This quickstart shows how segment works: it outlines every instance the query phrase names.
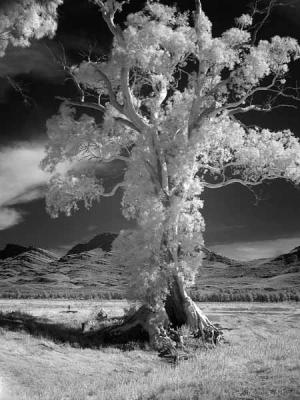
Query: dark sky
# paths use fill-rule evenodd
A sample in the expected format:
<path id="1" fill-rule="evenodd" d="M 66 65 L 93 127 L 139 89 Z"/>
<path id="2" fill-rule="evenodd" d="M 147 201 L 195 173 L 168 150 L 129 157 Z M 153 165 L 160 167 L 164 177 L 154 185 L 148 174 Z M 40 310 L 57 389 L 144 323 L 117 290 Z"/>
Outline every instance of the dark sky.
<path id="1" fill-rule="evenodd" d="M 57 219 L 51 219 L 46 212 L 43 197 L 43 186 L 47 177 L 38 168 L 39 161 L 43 156 L 43 150 L 46 140 L 45 121 L 58 110 L 59 103 L 54 96 L 71 96 L 74 92 L 72 86 L 65 82 L 63 72 L 55 61 L 54 55 L 60 55 L 63 44 L 69 62 L 79 62 L 81 53 L 92 43 L 96 52 L 103 54 L 109 50 L 110 35 L 96 8 L 86 0 L 65 0 L 64 5 L 59 8 L 59 24 L 56 37 L 52 40 L 35 41 L 30 48 L 9 48 L 5 57 L 0 60 L 0 248 L 9 242 L 31 245 L 63 251 L 74 244 L 92 238 L 95 234 L 106 231 L 117 231 L 130 225 L 122 217 L 120 209 L 120 193 L 112 199 L 103 199 L 100 204 L 95 204 L 90 211 L 82 209 L 71 217 L 62 216 Z M 207 189 L 204 195 L 205 203 L 204 213 L 206 224 L 205 240 L 207 245 L 229 256 L 246 259 L 273 255 L 300 245 L 300 191 L 286 182 L 276 181 L 255 189 L 255 194 L 238 184 L 216 190 Z M 246 9 L 247 1 L 235 0 L 203 0 L 203 8 L 213 22 L 214 33 L 218 34 L 231 26 L 234 18 L 240 16 Z M 300 1 L 296 0 L 295 7 L 281 7 L 276 9 L 261 34 L 266 37 L 276 34 L 295 37 L 300 41 Z M 245 117 L 244 122 L 255 123 L 274 129 L 290 128 L 300 137 L 300 111 L 286 108 L 264 115 L 254 113 Z M 28 97 L 28 102 L 7 82 L 7 74 L 19 82 Z M 291 76 L 292 81 L 300 80 L 300 62 L 292 67 Z M 181 0 L 176 3 L 182 7 L 193 7 L 193 3 Z M 132 11 L 142 2 L 135 0 L 130 7 Z"/>

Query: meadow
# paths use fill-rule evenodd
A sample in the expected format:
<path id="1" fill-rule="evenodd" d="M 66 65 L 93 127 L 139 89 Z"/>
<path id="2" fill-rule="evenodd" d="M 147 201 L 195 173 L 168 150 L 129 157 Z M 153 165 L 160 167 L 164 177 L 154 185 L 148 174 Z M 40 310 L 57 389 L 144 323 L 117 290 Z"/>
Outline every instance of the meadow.
<path id="1" fill-rule="evenodd" d="M 213 349 L 199 350 L 190 359 L 182 361 L 176 367 L 161 359 L 151 349 L 126 351 L 111 347 L 103 348 L 94 348 L 82 345 L 74 340 L 63 340 L 62 336 L 55 336 L 52 330 L 44 327 L 55 327 L 63 332 L 79 332 L 81 323 L 97 312 L 101 306 L 109 315 L 120 316 L 128 303 L 121 301 L 13 300 L 1 299 L 0 304 L 0 400 L 170 400 L 188 399 L 193 400 L 298 400 L 300 396 L 300 312 L 298 303 L 201 303 L 202 308 L 212 321 L 219 323 L 224 329 L 225 338 L 227 342 Z M 17 311 L 16 316 L 31 315 L 36 328 L 30 333 L 17 324 L 13 326 L 5 323 L 5 318 L 11 311 Z"/>

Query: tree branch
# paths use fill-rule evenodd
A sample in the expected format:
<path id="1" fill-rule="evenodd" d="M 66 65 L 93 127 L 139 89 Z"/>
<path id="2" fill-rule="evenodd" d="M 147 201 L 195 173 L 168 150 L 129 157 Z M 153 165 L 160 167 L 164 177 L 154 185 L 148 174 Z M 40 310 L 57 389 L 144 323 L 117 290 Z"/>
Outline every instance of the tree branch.
<path id="1" fill-rule="evenodd" d="M 118 189 L 123 187 L 126 185 L 122 182 L 121 182 L 117 184 L 116 184 L 113 189 L 109 192 L 104 192 L 100 194 L 103 197 L 113 197 L 116 193 Z"/>
<path id="2" fill-rule="evenodd" d="M 111 83 L 106 75 L 99 68 L 98 70 L 107 87 L 112 105 L 121 113 L 127 116 L 135 126 L 137 131 L 143 130 L 148 128 L 148 126 L 138 114 L 135 109 L 133 103 L 132 95 L 130 91 L 129 76 L 130 69 L 126 60 L 126 53 L 124 53 L 124 57 L 123 66 L 121 70 L 121 86 L 126 105 L 124 107 L 119 104 L 115 96 Z M 105 2 L 101 0 L 95 0 L 95 2 L 100 8 L 103 18 L 114 37 L 115 37 L 125 52 L 126 50 L 126 43 L 124 39 L 123 33 L 119 26 L 116 25 L 114 21 L 115 12 L 122 10 L 122 5 L 125 1 L 119 3 L 112 0 L 108 0 Z"/>
<path id="3" fill-rule="evenodd" d="M 253 89 L 248 91 L 245 96 L 244 96 L 239 100 L 235 102 L 231 103 L 228 103 L 227 105 L 220 107 L 215 110 L 215 114 L 217 114 L 222 111 L 228 109 L 234 109 L 241 106 L 242 105 L 252 96 L 256 93 L 262 91 L 269 91 L 273 88 L 276 83 L 279 74 L 275 74 L 270 84 L 265 86 L 259 86 Z"/>
<path id="4" fill-rule="evenodd" d="M 193 130 L 197 127 L 198 123 L 197 112 L 199 107 L 199 103 L 200 89 L 201 85 L 200 78 L 206 75 L 207 67 L 203 61 L 201 63 L 199 60 L 199 66 L 197 74 L 197 78 L 195 82 L 194 97 L 192 105 L 188 122 L 188 139 L 190 139 L 192 135 Z M 201 24 L 200 17 L 203 12 L 202 9 L 201 0 L 195 0 L 195 15 L 194 22 L 196 34 L 198 39 L 197 40 L 198 51 L 201 55 L 202 47 L 200 41 L 201 32 L 199 28 Z"/>
<path id="5" fill-rule="evenodd" d="M 263 183 L 264 181 L 268 180 L 279 179 L 283 177 L 279 176 L 275 176 L 273 177 L 269 177 L 263 178 L 258 181 L 254 182 L 253 181 L 249 181 L 237 178 L 229 179 L 229 180 L 217 183 L 213 183 L 203 182 L 203 186 L 207 188 L 214 189 L 225 187 L 231 184 L 238 183 L 242 185 L 247 187 L 250 186 L 257 186 Z"/>
<path id="6" fill-rule="evenodd" d="M 124 110 L 130 120 L 136 125 L 138 129 L 143 130 L 148 128 L 148 126 L 143 120 L 137 112 L 133 104 L 133 100 L 132 95 L 130 90 L 129 77 L 129 73 L 130 69 L 128 65 L 126 60 L 124 60 L 124 64 L 121 70 L 121 86 L 125 101 L 125 105 Z"/>
<path id="7" fill-rule="evenodd" d="M 95 68 L 95 72 L 99 74 L 101 79 L 102 80 L 103 80 L 107 89 L 109 93 L 109 98 L 111 103 L 116 110 L 125 115 L 124 110 L 124 106 L 122 105 L 118 102 L 111 82 L 107 76 L 101 69 L 97 63 L 94 63 L 90 62 L 94 67 Z"/>
<path id="8" fill-rule="evenodd" d="M 290 104 L 281 104 L 273 105 L 269 104 L 269 105 L 262 107 L 257 105 L 253 105 L 246 107 L 240 107 L 235 109 L 228 112 L 228 114 L 233 115 L 241 113 L 245 113 L 250 111 L 265 112 L 270 112 L 275 109 L 278 108 L 286 107 L 291 108 L 298 109 L 298 107 L 294 105 Z M 297 100 L 300 101 L 300 99 Z"/>
<path id="9" fill-rule="evenodd" d="M 261 21 L 257 24 L 256 25 L 253 32 L 251 44 L 254 45 L 256 41 L 257 37 L 257 36 L 259 32 L 265 24 L 268 19 L 269 18 L 272 11 L 276 4 L 277 0 L 269 0 L 269 4 L 268 5 L 263 11 L 259 10 L 257 6 L 257 2 L 255 3 L 255 7 L 253 11 L 252 16 L 253 17 L 257 14 L 264 14 L 264 15 Z"/>
<path id="10" fill-rule="evenodd" d="M 126 101 L 125 106 L 120 104 L 117 99 L 113 89 L 112 84 L 107 76 L 101 69 L 98 65 L 93 64 L 95 68 L 95 71 L 99 74 L 101 78 L 104 82 L 107 89 L 109 93 L 110 102 L 115 109 L 129 119 L 126 119 L 117 117 L 119 121 L 125 124 L 131 128 L 139 132 L 144 129 L 149 127 L 142 120 L 133 107 L 131 95 L 129 87 L 129 70 L 128 75 L 123 71 L 124 76 L 121 75 L 121 85 L 124 97 Z"/>
<path id="11" fill-rule="evenodd" d="M 85 102 L 80 102 L 74 101 L 70 99 L 59 96 L 54 97 L 59 100 L 65 101 L 68 104 L 73 105 L 77 107 L 80 107 L 89 109 L 93 109 L 101 112 L 105 112 L 106 110 L 105 106 L 104 106 L 100 104 L 88 102 L 84 101 Z M 135 131 L 140 132 L 137 128 L 130 120 L 120 117 L 114 117 L 115 120 Z"/>
<path id="12" fill-rule="evenodd" d="M 133 130 L 134 130 L 140 133 L 142 131 L 138 129 L 135 124 L 133 124 L 130 120 L 120 117 L 114 117 L 114 119 L 118 122 L 123 123 L 121 124 L 125 125 Z"/>
<path id="13" fill-rule="evenodd" d="M 114 21 L 114 17 L 117 11 L 121 11 L 122 8 L 122 4 L 126 2 L 124 0 L 117 8 L 115 4 L 114 5 L 114 0 L 109 0 L 104 3 L 103 1 L 99 0 L 94 0 L 95 2 L 100 8 L 103 18 L 114 37 L 118 39 L 120 45 L 125 48 L 125 43 L 122 31 L 119 26 L 116 25 Z"/>
<path id="14" fill-rule="evenodd" d="M 70 99 L 64 97 L 58 96 L 54 97 L 59 100 L 64 101 L 68 104 L 76 106 L 90 109 L 94 109 L 98 111 L 104 112 L 106 111 L 105 107 L 101 105 L 96 103 L 86 102 L 87 101 L 82 102 L 74 101 Z"/>

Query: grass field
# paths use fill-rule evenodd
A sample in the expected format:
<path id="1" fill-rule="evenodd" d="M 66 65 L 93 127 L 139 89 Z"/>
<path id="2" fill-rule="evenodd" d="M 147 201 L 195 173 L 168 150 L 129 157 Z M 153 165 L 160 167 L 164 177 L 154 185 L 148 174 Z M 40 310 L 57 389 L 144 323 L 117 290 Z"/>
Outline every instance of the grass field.
<path id="1" fill-rule="evenodd" d="M 193 358 L 182 362 L 176 367 L 170 365 L 158 358 L 156 352 L 139 350 L 127 351 L 111 348 L 94 349 L 81 347 L 77 344 L 63 343 L 48 336 L 45 330 L 37 331 L 32 335 L 16 328 L 13 330 L 3 326 L 0 329 L 0 400 L 7 400 L 133 400 L 158 400 L 162 399 L 175 400 L 183 399 L 198 400 L 300 400 L 300 308 L 296 303 L 265 304 L 251 303 L 208 303 L 200 305 L 212 321 L 220 323 L 229 342 L 211 350 L 203 350 L 194 354 Z M 121 315 L 125 302 L 48 301 L 0 300 L 0 311 L 4 313 L 15 311 L 30 313 L 38 320 L 50 325 L 55 323 L 66 328 L 79 329 L 81 323 L 102 306 L 111 315 Z"/>

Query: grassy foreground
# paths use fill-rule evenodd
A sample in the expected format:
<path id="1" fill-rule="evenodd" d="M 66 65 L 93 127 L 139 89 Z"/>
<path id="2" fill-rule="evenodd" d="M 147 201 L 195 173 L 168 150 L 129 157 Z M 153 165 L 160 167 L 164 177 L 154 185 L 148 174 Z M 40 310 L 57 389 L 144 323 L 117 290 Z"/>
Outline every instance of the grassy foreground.
<path id="1" fill-rule="evenodd" d="M 231 342 L 212 350 L 197 352 L 192 359 L 185 361 L 174 367 L 159 359 L 154 352 L 137 350 L 126 352 L 112 348 L 100 349 L 80 348 L 65 344 L 56 343 L 43 334 L 34 336 L 19 330 L 13 331 L 0 327 L 0 400 L 122 400 L 198 399 L 207 400 L 295 400 L 300 398 L 300 312 L 298 304 L 275 304 L 215 303 L 200 305 L 212 320 L 219 323 L 225 328 L 225 336 Z M 94 302 L 70 302 L 72 312 L 66 312 L 69 302 L 33 301 L 10 301 L 0 300 L 0 308 L 3 312 L 14 310 L 30 312 L 39 318 L 46 317 L 55 322 L 63 323 L 69 326 L 76 326 L 100 306 L 108 310 L 110 314 L 119 315 L 124 305 L 120 302 L 106 302 L 101 304 Z"/>

